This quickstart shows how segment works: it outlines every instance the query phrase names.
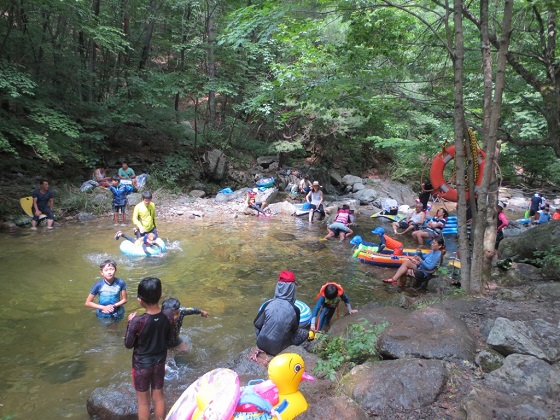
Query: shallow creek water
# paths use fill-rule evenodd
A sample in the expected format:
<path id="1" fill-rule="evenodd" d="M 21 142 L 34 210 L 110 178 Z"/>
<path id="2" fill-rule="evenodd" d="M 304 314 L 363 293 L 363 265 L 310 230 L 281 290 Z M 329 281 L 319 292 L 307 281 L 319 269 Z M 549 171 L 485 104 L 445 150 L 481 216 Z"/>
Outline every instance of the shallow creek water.
<path id="1" fill-rule="evenodd" d="M 343 284 L 355 308 L 372 300 L 395 297 L 393 292 L 379 281 L 393 271 L 360 263 L 351 257 L 352 251 L 349 242 L 321 241 L 326 232 L 324 224 L 309 225 L 305 218 L 277 218 L 268 219 L 246 218 L 224 222 L 192 221 L 160 221 L 160 234 L 169 246 L 164 258 L 130 259 L 119 252 L 119 243 L 113 239 L 115 229 L 108 218 L 84 224 L 65 224 L 51 232 L 41 229 L 35 233 L 27 229 L 13 235 L 0 234 L 1 289 L 0 324 L 0 357 L 2 368 L 0 384 L 0 418 L 87 419 L 86 400 L 95 388 L 130 379 L 131 352 L 122 345 L 127 320 L 108 326 L 100 325 L 92 310 L 83 305 L 92 285 L 99 277 L 99 263 L 110 257 L 118 262 L 117 275 L 127 282 L 129 298 L 126 313 L 141 309 L 135 298 L 138 283 L 144 276 L 157 276 L 163 281 L 164 297 L 176 296 L 183 305 L 207 310 L 211 315 L 206 319 L 194 315 L 184 318 L 182 335 L 193 347 L 181 360 L 184 368 L 203 374 L 219 362 L 227 360 L 255 343 L 253 320 L 259 306 L 273 295 L 278 272 L 286 268 L 295 272 L 299 282 L 297 297 L 312 307 L 319 288 L 328 280 Z M 380 222 L 369 218 L 360 222 L 355 231 L 367 240 L 373 240 L 370 230 Z M 132 224 L 118 229 L 132 231 Z"/>

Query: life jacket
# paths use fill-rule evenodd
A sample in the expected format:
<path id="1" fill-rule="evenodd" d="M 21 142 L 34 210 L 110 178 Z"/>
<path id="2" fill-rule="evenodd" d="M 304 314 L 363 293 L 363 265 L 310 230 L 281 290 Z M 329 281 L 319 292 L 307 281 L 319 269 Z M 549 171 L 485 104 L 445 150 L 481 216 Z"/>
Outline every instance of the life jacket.
<path id="1" fill-rule="evenodd" d="M 344 224 L 348 224 L 351 212 L 351 210 L 349 209 L 338 209 L 337 215 L 334 221 L 335 222 L 343 223 Z"/>
<path id="2" fill-rule="evenodd" d="M 257 194 L 257 193 L 250 191 L 247 192 L 248 198 L 248 203 L 251 204 L 255 203 L 256 199 L 255 198 Z"/>
<path id="3" fill-rule="evenodd" d="M 337 297 L 341 297 L 344 293 L 344 289 L 338 284 L 334 282 L 328 282 L 322 286 L 318 294 L 315 298 L 315 300 L 318 300 L 321 296 L 325 298 L 326 300 L 325 291 L 326 287 L 331 284 L 336 286 L 337 290 Z"/>

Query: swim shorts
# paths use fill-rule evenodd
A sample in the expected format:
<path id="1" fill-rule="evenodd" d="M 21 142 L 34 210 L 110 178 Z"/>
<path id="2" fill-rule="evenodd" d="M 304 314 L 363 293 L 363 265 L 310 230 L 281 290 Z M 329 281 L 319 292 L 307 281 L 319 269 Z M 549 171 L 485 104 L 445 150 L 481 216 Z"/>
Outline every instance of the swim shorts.
<path id="1" fill-rule="evenodd" d="M 132 373 L 133 385 L 136 391 L 141 392 L 145 392 L 151 390 L 158 389 L 162 389 L 164 384 L 165 368 L 165 362 L 163 363 L 159 363 L 147 368 L 143 368 L 137 369 L 133 368 Z"/>

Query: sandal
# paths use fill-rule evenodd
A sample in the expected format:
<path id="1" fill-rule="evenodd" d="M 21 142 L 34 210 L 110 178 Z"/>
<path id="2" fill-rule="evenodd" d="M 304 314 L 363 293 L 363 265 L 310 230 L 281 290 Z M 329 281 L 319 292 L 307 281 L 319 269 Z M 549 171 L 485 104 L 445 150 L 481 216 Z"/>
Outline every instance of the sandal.
<path id="1" fill-rule="evenodd" d="M 264 367 L 266 367 L 270 361 L 271 360 L 268 356 L 266 352 L 258 348 L 253 348 L 247 355 L 248 359 Z"/>
<path id="2" fill-rule="evenodd" d="M 392 278 L 387 279 L 383 280 L 384 283 L 392 284 L 396 284 L 396 281 Z"/>

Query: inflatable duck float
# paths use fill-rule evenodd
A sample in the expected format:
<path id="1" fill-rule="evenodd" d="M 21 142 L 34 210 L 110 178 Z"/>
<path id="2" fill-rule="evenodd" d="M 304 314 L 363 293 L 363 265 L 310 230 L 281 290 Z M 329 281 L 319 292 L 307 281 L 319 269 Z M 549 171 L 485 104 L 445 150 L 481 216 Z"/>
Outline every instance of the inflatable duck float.
<path id="1" fill-rule="evenodd" d="M 305 372 L 305 365 L 303 359 L 297 353 L 286 353 L 274 357 L 269 364 L 268 368 L 269 380 L 256 385 L 250 385 L 241 390 L 238 375 L 230 369 L 216 369 L 205 374 L 189 386 L 173 406 L 167 416 L 165 420 L 226 420 L 280 418 L 284 420 L 290 420 L 307 410 L 308 404 L 304 396 L 299 390 L 299 385 L 302 380 L 314 381 L 313 377 Z"/>

